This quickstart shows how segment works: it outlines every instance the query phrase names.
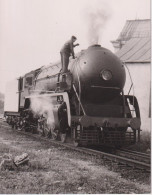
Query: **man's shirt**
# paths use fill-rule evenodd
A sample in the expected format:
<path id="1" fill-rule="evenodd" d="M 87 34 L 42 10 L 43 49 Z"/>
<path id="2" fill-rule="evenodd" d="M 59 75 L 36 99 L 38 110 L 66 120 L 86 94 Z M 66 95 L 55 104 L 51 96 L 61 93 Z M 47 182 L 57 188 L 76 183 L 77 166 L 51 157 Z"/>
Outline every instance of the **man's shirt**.
<path id="1" fill-rule="evenodd" d="M 71 53 L 73 57 L 74 55 L 74 49 L 73 51 L 74 46 L 72 41 L 70 40 L 66 42 L 61 49 L 60 53 L 61 52 L 66 53 L 70 56 Z"/>

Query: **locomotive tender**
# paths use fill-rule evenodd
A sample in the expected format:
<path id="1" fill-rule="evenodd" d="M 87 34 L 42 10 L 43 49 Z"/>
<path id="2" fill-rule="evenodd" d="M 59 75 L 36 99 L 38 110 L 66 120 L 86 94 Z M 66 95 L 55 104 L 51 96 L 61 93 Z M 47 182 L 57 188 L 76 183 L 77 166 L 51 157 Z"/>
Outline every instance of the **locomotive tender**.
<path id="1" fill-rule="evenodd" d="M 6 92 L 5 111 L 5 116 L 7 116 L 7 121 L 14 126 L 20 127 L 21 129 L 27 127 L 31 129 L 35 127 L 36 131 L 46 136 L 50 136 L 54 139 L 58 139 L 60 135 L 61 141 L 65 141 L 66 136 L 70 136 L 72 139 L 75 146 L 82 145 L 97 145 L 120 146 L 132 144 L 137 141 L 137 134 L 140 139 L 140 124 L 141 126 L 140 113 L 138 103 L 136 97 L 131 95 L 124 95 L 124 87 L 126 78 L 125 65 L 109 50 L 98 45 L 92 45 L 87 49 L 80 52 L 75 59 L 71 60 L 69 64 L 69 72 L 65 73 L 60 72 L 62 64 L 58 63 L 51 65 L 42 67 L 28 73 L 16 80 L 16 87 L 18 83 L 18 90 L 14 88 L 15 91 L 9 92 L 13 89 L 9 84 L 8 95 Z M 15 109 L 9 105 L 11 100 L 12 94 L 15 94 L 16 104 Z M 40 106 L 41 103 L 41 107 L 36 112 L 35 107 Z M 47 101 L 47 106 L 45 104 L 43 100 Z M 49 115 L 49 110 L 53 114 Z M 48 109 L 43 109 L 45 106 Z"/>

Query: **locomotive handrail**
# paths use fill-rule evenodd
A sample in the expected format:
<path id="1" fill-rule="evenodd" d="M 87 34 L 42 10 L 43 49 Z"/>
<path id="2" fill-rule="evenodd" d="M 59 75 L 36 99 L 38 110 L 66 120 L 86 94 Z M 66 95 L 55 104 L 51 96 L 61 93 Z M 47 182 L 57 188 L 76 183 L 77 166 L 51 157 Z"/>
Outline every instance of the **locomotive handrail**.
<path id="1" fill-rule="evenodd" d="M 45 66 L 41 66 L 43 67 L 40 67 L 40 70 L 36 76 L 34 80 L 34 89 L 36 85 L 36 83 L 38 79 L 37 79 L 41 72 L 42 72 L 42 68 Z"/>
<path id="2" fill-rule="evenodd" d="M 123 103 L 123 110 L 124 118 L 126 118 L 126 114 L 125 103 L 124 91 L 122 90 Z"/>
<path id="3" fill-rule="evenodd" d="M 128 96 L 130 92 L 133 85 L 132 83 L 128 92 Z"/>
<path id="4" fill-rule="evenodd" d="M 130 102 L 133 105 L 133 103 L 134 103 L 135 113 L 136 113 L 136 116 L 137 118 L 140 118 L 140 109 L 139 109 L 139 105 L 138 104 L 137 98 L 135 96 L 125 95 L 126 100 L 128 98 Z M 133 102 L 134 101 L 134 102 Z"/>
<path id="5" fill-rule="evenodd" d="M 41 90 L 30 90 L 30 92 L 36 92 L 34 93 L 38 92 L 43 93 L 41 92 L 45 93 L 43 92 L 48 93 L 54 93 L 54 91 Z"/>
<path id="6" fill-rule="evenodd" d="M 58 73 L 53 75 L 48 75 L 42 78 L 38 79 L 36 79 L 36 82 L 39 81 L 47 79 L 54 77 L 55 77 L 61 73 Z"/>
<path id="7" fill-rule="evenodd" d="M 131 75 L 129 69 L 126 64 L 124 61 L 123 64 L 126 68 L 128 72 L 131 82 L 131 84 L 130 88 L 128 92 L 128 96 L 131 90 L 132 87 L 133 91 L 133 107 L 134 105 L 134 86 Z"/>
<path id="8" fill-rule="evenodd" d="M 79 98 L 81 102 L 81 86 L 80 79 L 78 73 L 77 67 L 76 65 L 76 70 L 78 79 L 79 87 Z M 80 101 L 79 103 L 79 115 L 80 113 Z"/>
<path id="9" fill-rule="evenodd" d="M 82 104 L 80 98 L 79 100 L 79 96 L 73 83 L 73 88 L 75 92 L 78 99 L 79 103 L 80 104 L 82 109 L 84 113 L 85 116 L 86 114 Z"/>
<path id="10" fill-rule="evenodd" d="M 81 103 L 81 85 L 80 78 L 78 72 L 78 68 L 77 70 L 76 62 L 74 67 L 76 68 L 76 73 L 78 78 L 79 88 L 79 95 L 77 94 L 79 98 L 79 114 L 80 114 L 80 105 L 81 105 L 82 108 L 82 104 L 80 104 Z M 76 58 L 76 61 L 78 62 L 79 58 Z M 84 109 L 82 110 L 84 111 Z M 76 91 L 75 90 L 75 92 L 76 92 Z M 84 113 L 85 113 L 86 112 L 84 112 Z M 78 64 L 78 63 L 77 63 L 77 64 Z"/>

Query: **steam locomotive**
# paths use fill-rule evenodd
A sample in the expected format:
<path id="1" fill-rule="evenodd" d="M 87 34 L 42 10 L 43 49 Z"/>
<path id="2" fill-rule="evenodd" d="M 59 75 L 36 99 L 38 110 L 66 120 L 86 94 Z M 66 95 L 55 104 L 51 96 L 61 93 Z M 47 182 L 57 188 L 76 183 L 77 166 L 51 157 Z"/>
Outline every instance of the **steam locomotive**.
<path id="1" fill-rule="evenodd" d="M 44 66 L 36 70 L 30 72 L 21 77 L 16 80 L 16 88 L 11 86 L 13 82 L 8 84 L 5 103 L 5 115 L 9 124 L 13 127 L 30 131 L 34 131 L 53 139 L 61 139 L 62 142 L 65 142 L 67 137 L 69 136 L 75 146 L 82 145 L 104 145 L 120 147 L 126 145 L 134 144 L 140 137 L 140 127 L 141 123 L 138 102 L 135 96 L 129 95 L 124 95 L 124 88 L 126 77 L 125 65 L 120 60 L 120 59 L 109 50 L 98 45 L 92 45 L 87 49 L 80 52 L 75 59 L 71 59 L 69 65 L 69 70 L 66 74 L 61 72 L 61 64 L 59 63 L 53 64 L 48 66 Z M 10 105 L 13 95 L 16 103 L 13 102 L 13 106 Z M 16 104 L 15 108 L 12 107 Z"/>

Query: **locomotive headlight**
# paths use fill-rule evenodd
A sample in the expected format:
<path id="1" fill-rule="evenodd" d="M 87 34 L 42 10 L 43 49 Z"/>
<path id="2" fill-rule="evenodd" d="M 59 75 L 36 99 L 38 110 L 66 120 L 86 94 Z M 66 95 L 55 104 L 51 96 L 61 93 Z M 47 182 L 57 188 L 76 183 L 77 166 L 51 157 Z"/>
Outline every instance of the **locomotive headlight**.
<path id="1" fill-rule="evenodd" d="M 107 81 L 111 79 L 112 78 L 112 74 L 111 71 L 107 70 L 102 70 L 100 73 L 100 77 Z"/>

